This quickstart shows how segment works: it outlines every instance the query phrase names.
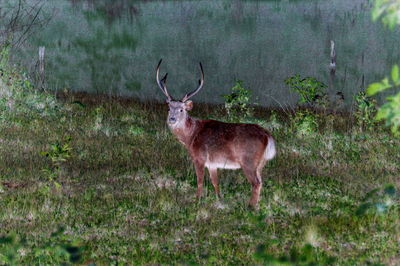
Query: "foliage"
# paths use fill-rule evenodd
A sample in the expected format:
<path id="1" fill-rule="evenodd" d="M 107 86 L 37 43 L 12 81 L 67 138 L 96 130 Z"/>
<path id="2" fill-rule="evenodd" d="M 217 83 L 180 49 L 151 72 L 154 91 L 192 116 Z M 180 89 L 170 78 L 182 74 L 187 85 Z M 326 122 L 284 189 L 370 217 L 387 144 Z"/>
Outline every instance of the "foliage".
<path id="1" fill-rule="evenodd" d="M 308 110 L 303 110 L 305 111 L 297 111 L 293 119 L 293 122 L 296 128 L 297 134 L 301 136 L 308 135 L 317 132 L 318 128 L 318 120 L 316 115 L 312 112 Z"/>
<path id="2" fill-rule="evenodd" d="M 354 113 L 354 115 L 360 128 L 361 129 L 365 128 L 366 129 L 372 129 L 372 128 L 375 123 L 374 118 L 377 112 L 377 108 L 376 101 L 367 96 L 364 91 L 361 91 L 356 94 L 355 99 L 356 109 Z"/>
<path id="3" fill-rule="evenodd" d="M 17 235 L 13 233 L 5 236 L 0 236 L 0 264 L 11 265 L 20 265 L 22 257 L 31 256 L 40 261 L 40 259 L 49 258 L 54 263 L 60 263 L 65 264 L 66 262 L 75 263 L 81 262 L 82 258 L 82 253 L 84 249 L 76 242 L 70 241 L 64 234 L 64 229 L 60 227 L 57 231 L 51 234 L 47 241 L 41 243 L 33 249 L 30 248 L 30 245 L 26 239 L 17 237 Z"/>
<path id="4" fill-rule="evenodd" d="M 400 134 L 400 90 L 396 95 L 390 96 L 386 98 L 388 101 L 380 107 L 377 113 L 375 118 L 378 120 L 385 120 L 387 126 L 391 126 L 391 130 L 393 134 L 398 135 Z M 394 65 L 391 72 L 391 83 L 386 76 L 381 82 L 376 82 L 369 85 L 367 89 L 367 95 L 374 95 L 377 93 L 393 87 L 399 87 L 400 83 L 400 79 L 399 68 L 397 65 Z"/>
<path id="5" fill-rule="evenodd" d="M 387 97 L 388 102 L 387 102 L 381 106 L 376 116 L 376 119 L 379 120 L 386 119 L 386 124 L 387 126 L 391 126 L 391 130 L 393 134 L 398 135 L 400 135 L 400 93 L 399 91 L 396 95 Z"/>
<path id="6" fill-rule="evenodd" d="M 394 0 L 376 0 L 373 2 L 372 15 L 372 19 L 375 20 L 381 18 L 383 24 L 392 29 L 397 25 L 400 25 L 400 1 Z M 394 135 L 400 135 L 400 90 L 397 94 L 387 97 L 387 102 L 380 107 L 376 115 L 376 120 L 386 120 L 386 125 L 391 127 L 391 130 Z M 393 65 L 391 73 L 391 82 L 386 76 L 381 82 L 377 82 L 370 84 L 367 90 L 368 95 L 374 95 L 377 93 L 394 87 L 399 89 L 400 82 L 399 65 Z"/>
<path id="7" fill-rule="evenodd" d="M 251 91 L 243 87 L 243 81 L 239 80 L 236 80 L 235 86 L 232 87 L 230 94 L 222 95 L 225 100 L 225 109 L 228 115 L 228 121 L 234 121 L 238 122 L 244 119 L 251 117 L 253 113 L 254 109 L 251 105 L 250 101 L 251 97 Z"/>
<path id="8" fill-rule="evenodd" d="M 316 78 L 312 77 L 301 78 L 299 74 L 294 74 L 296 75 L 286 78 L 285 82 L 292 90 L 300 94 L 300 99 L 299 103 L 304 103 L 312 105 L 318 104 L 325 105 L 326 97 L 325 90 L 327 87 L 325 84 L 317 80 Z"/>
<path id="9" fill-rule="evenodd" d="M 72 139 L 71 137 L 67 137 L 64 142 L 57 142 L 51 145 L 50 151 L 46 152 L 41 152 L 41 156 L 42 155 L 51 159 L 52 165 L 49 167 L 42 170 L 47 176 L 49 181 L 53 183 L 58 190 L 62 186 L 58 181 L 61 168 L 63 164 L 67 159 L 71 157 L 71 153 L 72 147 L 71 149 L 70 143 Z"/>
<path id="10" fill-rule="evenodd" d="M 373 2 L 373 6 L 371 11 L 372 15 L 372 19 L 375 21 L 379 19 L 381 19 L 383 24 L 387 26 L 392 29 L 396 26 L 400 24 L 400 12 L 399 14 L 400 6 L 400 1 L 396 0 L 374 0 Z"/>
<path id="11" fill-rule="evenodd" d="M 71 147 L 70 148 L 71 137 L 67 137 L 63 143 L 58 142 L 51 145 L 51 150 L 48 152 L 43 152 L 42 155 L 46 155 L 45 156 L 50 158 L 53 164 L 58 167 L 70 157 Z"/>

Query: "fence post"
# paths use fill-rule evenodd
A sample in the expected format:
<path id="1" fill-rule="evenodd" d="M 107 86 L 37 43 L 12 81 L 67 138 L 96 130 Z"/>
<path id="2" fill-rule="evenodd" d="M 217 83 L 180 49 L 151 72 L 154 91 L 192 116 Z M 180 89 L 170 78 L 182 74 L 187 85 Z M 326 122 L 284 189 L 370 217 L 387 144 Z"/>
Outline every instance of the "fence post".
<path id="1" fill-rule="evenodd" d="M 45 54 L 45 48 L 44 46 L 40 46 L 39 49 L 39 85 L 40 89 L 45 90 L 45 58 L 44 60 Z"/>
<path id="2" fill-rule="evenodd" d="M 332 85 L 335 78 L 336 66 L 336 55 L 335 44 L 333 40 L 331 40 L 331 44 L 330 61 L 329 67 L 330 71 L 330 74 Z"/>

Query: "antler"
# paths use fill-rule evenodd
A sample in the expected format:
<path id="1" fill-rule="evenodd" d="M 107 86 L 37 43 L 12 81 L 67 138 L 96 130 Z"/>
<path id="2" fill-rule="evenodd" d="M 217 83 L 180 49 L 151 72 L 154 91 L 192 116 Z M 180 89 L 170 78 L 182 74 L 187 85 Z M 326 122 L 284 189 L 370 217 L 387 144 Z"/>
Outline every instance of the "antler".
<path id="1" fill-rule="evenodd" d="M 204 73 L 203 68 L 201 62 L 200 62 L 201 78 L 199 81 L 199 87 L 195 90 L 187 94 L 183 97 L 181 101 L 184 102 L 188 100 L 190 98 L 199 92 L 203 86 L 204 82 Z"/>
<path id="2" fill-rule="evenodd" d="M 165 94 L 168 99 L 168 100 L 172 100 L 172 98 L 168 93 L 167 89 L 166 88 L 166 81 L 168 73 L 166 73 L 164 77 L 163 77 L 160 82 L 159 77 L 159 69 L 162 62 L 162 59 L 160 59 L 159 64 L 158 62 L 156 73 L 156 77 L 157 83 L 160 88 L 164 94 Z"/>

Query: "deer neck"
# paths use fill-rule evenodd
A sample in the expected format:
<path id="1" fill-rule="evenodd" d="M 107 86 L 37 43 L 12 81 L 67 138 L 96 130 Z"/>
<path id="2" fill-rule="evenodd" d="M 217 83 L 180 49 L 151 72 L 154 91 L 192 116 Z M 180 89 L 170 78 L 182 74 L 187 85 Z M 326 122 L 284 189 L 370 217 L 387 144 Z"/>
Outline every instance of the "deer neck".
<path id="1" fill-rule="evenodd" d="M 193 134 L 197 125 L 197 119 L 187 116 L 186 120 L 178 126 L 171 128 L 171 130 L 173 133 L 181 143 L 188 147 L 192 140 Z"/>

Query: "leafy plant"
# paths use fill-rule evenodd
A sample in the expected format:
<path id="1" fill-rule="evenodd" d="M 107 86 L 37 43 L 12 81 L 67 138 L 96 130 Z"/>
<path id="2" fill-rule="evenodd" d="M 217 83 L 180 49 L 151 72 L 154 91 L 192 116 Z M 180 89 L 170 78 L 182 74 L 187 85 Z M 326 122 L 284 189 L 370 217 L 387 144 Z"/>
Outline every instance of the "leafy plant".
<path id="1" fill-rule="evenodd" d="M 386 120 L 386 125 L 391 126 L 391 130 L 393 134 L 398 135 L 400 134 L 400 90 L 396 95 L 390 96 L 386 98 L 388 101 L 380 107 L 375 117 L 378 120 Z M 400 86 L 400 78 L 399 69 L 398 65 L 393 65 L 391 73 L 391 83 L 386 76 L 381 82 L 376 82 L 369 85 L 367 89 L 367 95 L 374 95 L 389 88 L 396 87 Z"/>
<path id="2" fill-rule="evenodd" d="M 360 129 L 366 128 L 367 129 L 371 129 L 375 123 L 374 118 L 376 114 L 377 110 L 377 108 L 376 101 L 367 96 L 364 91 L 360 91 L 355 95 L 356 110 L 354 114 Z"/>
<path id="3" fill-rule="evenodd" d="M 301 78 L 299 74 L 290 77 L 285 80 L 285 83 L 295 92 L 299 93 L 300 97 L 299 103 L 303 103 L 313 105 L 318 104 L 325 107 L 327 101 L 326 96 L 325 90 L 327 87 L 325 84 L 317 80 L 316 78 L 312 77 Z"/>
<path id="4" fill-rule="evenodd" d="M 380 18 L 383 24 L 392 29 L 397 25 L 400 25 L 400 2 L 395 0 L 376 0 L 373 2 L 372 13 L 372 19 L 375 21 Z M 375 118 L 378 120 L 386 120 L 386 125 L 391 127 L 391 130 L 394 135 L 400 135 L 400 90 L 397 94 L 387 97 L 387 102 L 380 107 Z M 376 82 L 369 85 L 367 92 L 368 95 L 374 95 L 379 92 L 395 87 L 399 88 L 400 82 L 399 65 L 393 65 L 391 73 L 391 81 L 386 77 L 380 82 Z"/>
<path id="5" fill-rule="evenodd" d="M 243 81 L 237 79 L 234 87 L 232 87 L 230 94 L 223 95 L 225 102 L 224 106 L 230 121 L 239 121 L 244 118 L 250 118 L 253 114 L 254 108 L 250 105 L 251 91 L 243 87 Z"/>
<path id="6" fill-rule="evenodd" d="M 294 117 L 293 122 L 295 125 L 298 134 L 303 136 L 304 135 L 308 135 L 316 132 L 318 128 L 318 123 L 317 118 L 315 114 L 308 110 L 304 110 L 306 111 L 297 111 Z"/>
<path id="7" fill-rule="evenodd" d="M 52 164 L 51 167 L 43 169 L 42 171 L 47 175 L 49 181 L 50 181 L 54 184 L 56 188 L 60 188 L 61 186 L 59 182 L 57 182 L 58 177 L 63 163 L 67 161 L 67 159 L 71 157 L 71 153 L 72 147 L 71 149 L 70 143 L 72 139 L 71 137 L 67 137 L 64 141 L 65 142 L 58 142 L 51 145 L 51 147 L 50 151 L 46 152 L 41 152 L 41 155 L 43 155 L 51 159 Z"/>
<path id="8" fill-rule="evenodd" d="M 375 21 L 380 18 L 382 19 L 382 23 L 392 29 L 394 28 L 396 24 L 399 25 L 400 23 L 400 12 L 399 14 L 400 6 L 400 2 L 396 0 L 375 0 L 371 11 L 372 15 L 372 19 Z"/>
<path id="9" fill-rule="evenodd" d="M 47 157 L 49 157 L 55 166 L 61 166 L 61 163 L 65 162 L 71 155 L 70 156 L 71 146 L 70 148 L 71 137 L 67 137 L 64 142 L 58 142 L 51 145 L 51 150 L 48 152 L 41 153 Z"/>

